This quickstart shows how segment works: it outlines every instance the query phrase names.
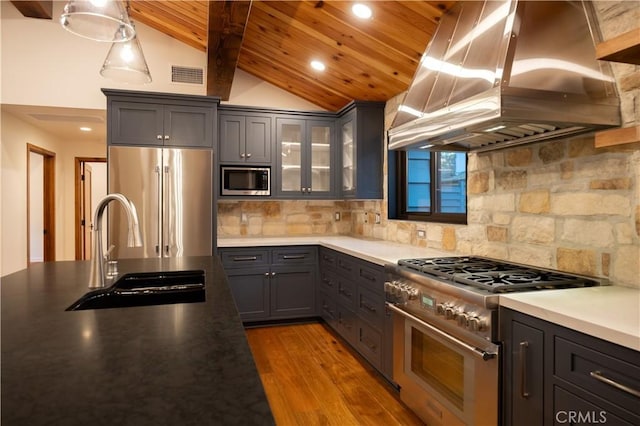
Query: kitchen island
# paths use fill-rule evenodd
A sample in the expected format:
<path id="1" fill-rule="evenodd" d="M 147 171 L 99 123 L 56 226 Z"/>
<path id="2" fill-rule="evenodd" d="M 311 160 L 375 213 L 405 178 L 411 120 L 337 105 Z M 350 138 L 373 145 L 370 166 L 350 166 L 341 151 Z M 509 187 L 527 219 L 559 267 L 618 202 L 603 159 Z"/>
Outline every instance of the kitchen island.
<path id="1" fill-rule="evenodd" d="M 52 424 L 69 425 L 192 425 L 275 424 L 223 270 L 217 257 L 189 257 L 166 259 L 135 259 L 118 261 L 120 273 L 183 270 L 204 270 L 206 278 L 206 302 L 77 311 L 64 310 L 88 291 L 89 262 L 53 262 L 38 264 L 2 278 L 0 286 L 2 308 L 1 319 L 2 342 L 1 375 L 1 422 L 3 426 Z"/>

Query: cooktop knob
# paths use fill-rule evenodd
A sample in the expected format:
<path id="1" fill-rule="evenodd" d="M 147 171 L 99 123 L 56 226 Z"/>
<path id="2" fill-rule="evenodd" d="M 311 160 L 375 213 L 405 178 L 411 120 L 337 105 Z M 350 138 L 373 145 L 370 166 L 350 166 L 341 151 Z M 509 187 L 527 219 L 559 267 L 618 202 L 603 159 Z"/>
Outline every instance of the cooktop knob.
<path id="1" fill-rule="evenodd" d="M 467 328 L 472 331 L 482 331 L 483 327 L 482 321 L 477 317 L 474 316 L 469 318 Z"/>
<path id="2" fill-rule="evenodd" d="M 451 307 L 446 307 L 445 310 L 445 318 L 449 320 L 452 319 L 454 319 L 454 309 Z"/>
<path id="3" fill-rule="evenodd" d="M 436 303 L 436 314 L 439 315 L 445 315 L 445 313 L 446 305 L 442 303 L 438 303 L 437 305 Z"/>
<path id="4" fill-rule="evenodd" d="M 464 312 L 459 312 L 456 319 L 458 325 L 463 327 L 467 327 L 467 324 L 469 319 L 468 315 Z"/>

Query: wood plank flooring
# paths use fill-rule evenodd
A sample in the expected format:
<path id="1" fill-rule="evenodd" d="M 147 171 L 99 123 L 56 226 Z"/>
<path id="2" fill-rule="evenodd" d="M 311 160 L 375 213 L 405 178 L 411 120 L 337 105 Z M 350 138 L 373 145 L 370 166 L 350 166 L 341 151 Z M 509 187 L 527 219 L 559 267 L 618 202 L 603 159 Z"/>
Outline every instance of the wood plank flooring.
<path id="1" fill-rule="evenodd" d="M 420 419 L 401 403 L 394 389 L 364 361 L 322 323 L 299 324 L 246 329 L 246 334 L 276 422 L 278 426 L 311 425 L 376 425 L 423 425 Z"/>

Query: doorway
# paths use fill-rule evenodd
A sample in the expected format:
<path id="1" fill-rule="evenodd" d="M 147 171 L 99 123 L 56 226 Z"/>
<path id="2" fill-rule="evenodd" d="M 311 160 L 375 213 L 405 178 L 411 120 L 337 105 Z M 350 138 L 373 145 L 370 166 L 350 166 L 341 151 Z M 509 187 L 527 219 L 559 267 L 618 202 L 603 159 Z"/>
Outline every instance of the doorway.
<path id="1" fill-rule="evenodd" d="M 94 208 L 100 199 L 104 197 L 107 193 L 107 179 L 106 158 L 80 157 L 75 157 L 75 256 L 76 260 L 87 260 L 91 258 L 93 219 Z M 106 227 L 103 227 L 103 233 L 106 233 Z M 106 241 L 106 235 L 103 235 L 103 241 Z"/>
<path id="2" fill-rule="evenodd" d="M 27 257 L 28 263 L 55 261 L 55 153 L 27 143 Z"/>

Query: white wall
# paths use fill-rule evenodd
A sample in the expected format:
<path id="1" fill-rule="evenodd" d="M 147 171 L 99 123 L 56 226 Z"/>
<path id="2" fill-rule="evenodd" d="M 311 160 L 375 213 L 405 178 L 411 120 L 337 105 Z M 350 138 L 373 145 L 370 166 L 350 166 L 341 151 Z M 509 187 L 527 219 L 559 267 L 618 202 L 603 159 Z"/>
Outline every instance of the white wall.
<path id="1" fill-rule="evenodd" d="M 74 177 L 75 157 L 106 157 L 106 147 L 104 143 L 91 143 L 80 140 L 72 141 L 60 140 L 7 112 L 2 109 L 1 120 L 1 155 L 0 192 L 1 196 L 0 215 L 1 240 L 0 261 L 0 277 L 27 267 L 27 186 L 26 182 L 27 172 L 27 142 L 55 153 L 55 192 L 56 260 L 73 260 L 75 256 L 75 188 Z"/>

